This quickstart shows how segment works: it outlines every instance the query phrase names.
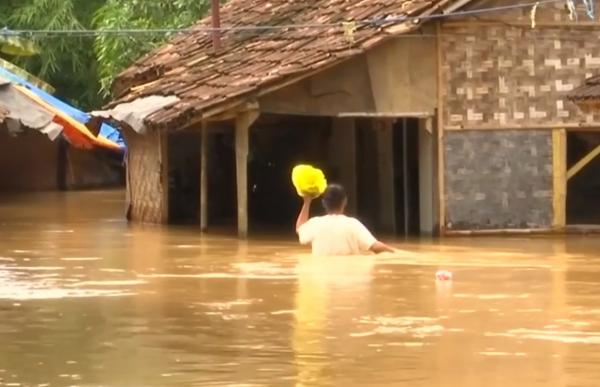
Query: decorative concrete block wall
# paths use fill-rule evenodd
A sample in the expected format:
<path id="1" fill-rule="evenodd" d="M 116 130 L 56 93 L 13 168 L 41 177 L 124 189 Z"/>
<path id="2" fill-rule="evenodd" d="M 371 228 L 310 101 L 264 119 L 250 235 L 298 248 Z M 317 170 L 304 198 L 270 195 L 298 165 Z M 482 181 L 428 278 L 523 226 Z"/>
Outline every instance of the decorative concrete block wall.
<path id="1" fill-rule="evenodd" d="M 552 177 L 552 136 L 550 131 L 515 130 L 481 131 L 447 132 L 444 140 L 445 171 L 446 230 L 516 229 L 542 229 L 551 227 L 553 215 L 552 198 L 553 181 Z"/>
<path id="2" fill-rule="evenodd" d="M 537 15 L 539 26 L 535 29 L 498 24 L 490 25 L 453 26 L 449 23 L 443 29 L 442 47 L 443 63 L 444 126 L 462 128 L 488 126 L 496 128 L 505 127 L 509 128 L 542 126 L 585 123 L 589 125 L 600 124 L 600 114 L 584 114 L 565 98 L 567 93 L 582 84 L 586 78 L 600 73 L 600 30 L 587 28 L 561 27 L 549 27 L 543 23 L 571 22 L 562 2 L 551 5 L 540 6 Z M 526 23 L 530 22 L 529 8 L 517 11 L 501 13 L 492 18 L 511 22 L 520 21 Z M 583 12 L 579 15 L 582 21 L 589 22 Z"/>

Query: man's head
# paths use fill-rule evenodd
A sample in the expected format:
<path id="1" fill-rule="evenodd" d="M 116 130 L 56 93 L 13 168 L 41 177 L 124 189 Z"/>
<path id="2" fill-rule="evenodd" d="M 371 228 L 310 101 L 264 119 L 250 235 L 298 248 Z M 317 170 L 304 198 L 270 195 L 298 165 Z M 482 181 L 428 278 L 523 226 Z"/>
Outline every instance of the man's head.
<path id="1" fill-rule="evenodd" d="M 325 209 L 328 214 L 343 213 L 345 209 L 347 202 L 347 197 L 345 189 L 341 185 L 337 184 L 330 184 L 327 188 L 323 195 L 322 202 Z"/>

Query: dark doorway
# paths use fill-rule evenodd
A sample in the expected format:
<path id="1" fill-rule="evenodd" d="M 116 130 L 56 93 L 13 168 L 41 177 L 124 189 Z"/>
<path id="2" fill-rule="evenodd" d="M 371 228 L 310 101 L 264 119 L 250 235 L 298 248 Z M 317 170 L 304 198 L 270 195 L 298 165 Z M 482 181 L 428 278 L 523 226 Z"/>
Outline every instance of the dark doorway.
<path id="1" fill-rule="evenodd" d="M 208 134 L 208 157 L 207 169 L 208 179 L 208 224 L 209 228 L 216 226 L 220 227 L 236 226 L 237 216 L 236 181 L 235 152 L 235 137 L 233 128 L 224 126 Z"/>
<path id="2" fill-rule="evenodd" d="M 570 225 L 596 225 L 600 224 L 600 184 L 600 157 L 596 157 L 571 178 L 567 182 L 567 206 L 566 213 L 567 217 L 566 222 Z M 593 151 L 596 147 L 600 145 L 600 133 L 588 132 L 567 132 L 567 170 L 574 166 L 577 162 Z"/>
<path id="3" fill-rule="evenodd" d="M 249 204 L 250 226 L 255 230 L 292 232 L 294 224 L 301 202 L 291 182 L 291 172 L 295 165 L 307 163 L 323 169 L 329 179 L 335 179 L 327 162 L 328 152 L 328 139 L 330 135 L 330 119 L 323 117 L 312 117 L 280 115 L 263 115 L 254 125 L 251 132 L 249 162 Z M 315 202 L 313 215 L 320 211 L 320 205 Z"/>
<path id="4" fill-rule="evenodd" d="M 380 233 L 394 234 L 399 236 L 420 234 L 419 182 L 419 119 L 373 118 L 356 119 L 357 130 L 358 188 L 358 210 L 359 218 L 370 228 Z M 386 165 L 387 159 L 382 163 L 380 159 L 383 152 L 391 155 L 389 161 L 390 165 Z M 382 129 L 389 131 L 384 135 L 384 140 L 380 139 Z M 390 190 L 389 196 L 382 195 L 381 190 Z M 392 180 L 390 185 L 386 179 Z"/>
<path id="5" fill-rule="evenodd" d="M 412 118 L 403 118 L 395 121 L 393 128 L 394 170 L 396 230 L 398 235 L 402 235 L 411 236 L 420 234 L 420 210 L 419 167 L 419 120 Z"/>
<path id="6" fill-rule="evenodd" d="M 199 222 L 200 185 L 200 133 L 193 133 L 183 132 L 175 134 L 169 136 L 168 150 L 169 182 L 169 222 L 175 224 L 195 224 Z"/>

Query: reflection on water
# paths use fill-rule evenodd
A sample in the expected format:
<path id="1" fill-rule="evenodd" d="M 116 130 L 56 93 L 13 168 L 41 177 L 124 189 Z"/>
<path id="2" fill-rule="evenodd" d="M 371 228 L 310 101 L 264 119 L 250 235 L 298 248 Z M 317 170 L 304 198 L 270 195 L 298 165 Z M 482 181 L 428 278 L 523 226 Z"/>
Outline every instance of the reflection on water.
<path id="1" fill-rule="evenodd" d="M 127 225 L 120 219 L 124 200 L 121 192 L 91 192 L 83 193 L 22 195 L 0 199 L 0 385 L 65 385 L 156 386 L 172 385 L 407 386 L 523 386 L 596 386 L 600 376 L 600 296 L 595 285 L 600 278 L 599 243 L 596 237 L 546 238 L 501 238 L 451 239 L 438 242 L 414 242 L 403 245 L 404 252 L 380 256 L 314 258 L 295 243 L 292 236 L 278 240 L 261 238 L 244 243 L 228 236 L 201 236 L 192 228 L 169 228 Z M 454 281 L 436 282 L 433 276 L 438 269 L 452 270 Z"/>

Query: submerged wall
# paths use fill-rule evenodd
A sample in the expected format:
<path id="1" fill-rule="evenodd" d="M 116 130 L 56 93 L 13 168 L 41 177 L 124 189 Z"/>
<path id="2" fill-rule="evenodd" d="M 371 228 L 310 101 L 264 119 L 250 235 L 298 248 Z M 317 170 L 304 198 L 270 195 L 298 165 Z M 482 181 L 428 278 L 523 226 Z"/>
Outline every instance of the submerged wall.
<path id="1" fill-rule="evenodd" d="M 441 121 L 443 133 L 442 155 L 444 187 L 443 192 L 444 228 L 449 231 L 515 229 L 564 230 L 566 201 L 566 151 L 565 128 L 576 131 L 580 125 L 592 128 L 600 127 L 600 113 L 584 114 L 567 100 L 567 94 L 600 70 L 599 29 L 581 24 L 582 17 L 590 24 L 580 6 L 579 21 L 571 21 L 563 3 L 539 5 L 536 15 L 536 29 L 531 29 L 530 7 L 495 13 L 486 18 L 450 19 L 441 23 L 440 49 L 441 67 Z M 470 4 L 472 8 L 510 5 L 515 3 L 507 0 L 475 1 Z"/>
<path id="2" fill-rule="evenodd" d="M 444 146 L 445 167 L 446 230 L 517 229 L 551 229 L 553 216 L 553 181 L 552 136 L 550 131 L 470 131 L 447 133 Z"/>
<path id="3" fill-rule="evenodd" d="M 127 129 L 124 133 L 128 147 L 126 182 L 127 186 L 128 216 L 130 220 L 145 223 L 162 223 L 167 221 L 168 213 L 167 197 L 165 190 L 168 189 L 167 181 L 162 178 L 163 171 L 168 171 L 166 155 L 166 146 L 158 133 L 149 133 L 142 136 Z"/>
<path id="4" fill-rule="evenodd" d="M 53 190 L 58 188 L 57 167 L 59 147 L 57 143 L 49 141 L 48 137 L 36 132 L 30 131 L 15 137 L 9 135 L 6 130 L 0 127 L 0 191 L 21 191 L 44 190 Z"/>

